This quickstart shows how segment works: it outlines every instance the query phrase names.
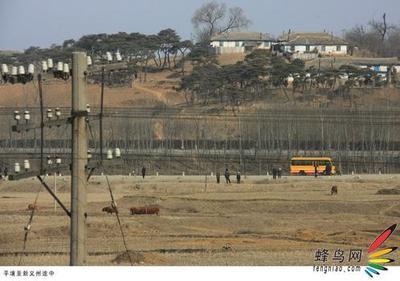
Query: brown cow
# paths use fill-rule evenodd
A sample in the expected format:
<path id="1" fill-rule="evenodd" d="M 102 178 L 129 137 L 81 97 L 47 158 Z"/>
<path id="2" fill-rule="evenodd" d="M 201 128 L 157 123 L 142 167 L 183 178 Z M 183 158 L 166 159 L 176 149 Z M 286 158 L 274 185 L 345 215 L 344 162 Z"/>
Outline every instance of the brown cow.
<path id="1" fill-rule="evenodd" d="M 337 195 L 338 193 L 338 188 L 335 184 L 333 187 L 332 185 L 331 191 L 331 195 Z"/>
<path id="2" fill-rule="evenodd" d="M 117 213 L 117 209 L 115 207 L 111 206 L 107 206 L 103 208 L 102 211 L 108 213 L 108 214 Z"/>
<path id="3" fill-rule="evenodd" d="M 34 204 L 32 203 L 28 205 L 28 210 L 38 210 L 39 208 L 37 204 Z"/>
<path id="4" fill-rule="evenodd" d="M 159 213 L 160 209 L 157 207 L 148 207 L 144 206 L 146 207 L 134 207 L 130 208 L 130 211 L 131 215 L 141 215 L 154 214 L 159 215 Z"/>

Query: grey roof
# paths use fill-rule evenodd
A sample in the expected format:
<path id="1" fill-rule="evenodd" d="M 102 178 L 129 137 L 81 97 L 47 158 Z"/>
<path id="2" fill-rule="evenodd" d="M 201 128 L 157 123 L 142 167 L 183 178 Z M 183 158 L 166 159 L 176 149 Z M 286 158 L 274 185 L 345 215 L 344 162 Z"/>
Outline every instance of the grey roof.
<path id="1" fill-rule="evenodd" d="M 279 41 L 284 41 L 286 45 L 348 45 L 349 43 L 343 39 L 339 37 L 333 36 L 332 34 L 324 32 L 294 32 L 292 33 L 285 33 L 279 37 Z"/>
<path id="2" fill-rule="evenodd" d="M 223 33 L 215 34 L 211 39 L 211 41 L 273 41 L 272 37 L 268 34 L 257 32 L 227 32 Z"/>

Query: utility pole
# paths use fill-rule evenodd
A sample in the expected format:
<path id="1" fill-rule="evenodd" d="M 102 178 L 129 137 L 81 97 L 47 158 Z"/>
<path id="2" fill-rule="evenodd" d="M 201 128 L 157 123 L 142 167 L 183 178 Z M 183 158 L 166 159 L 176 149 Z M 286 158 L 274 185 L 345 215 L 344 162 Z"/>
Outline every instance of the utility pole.
<path id="1" fill-rule="evenodd" d="M 86 177 L 87 155 L 88 146 L 87 139 L 86 118 L 87 114 L 86 107 L 86 79 L 87 61 L 86 54 L 82 52 L 73 52 L 72 61 L 72 149 L 71 186 L 71 221 L 70 244 L 70 266 L 85 265 L 87 252 L 86 247 L 87 228 L 86 223 L 86 194 L 87 182 Z"/>

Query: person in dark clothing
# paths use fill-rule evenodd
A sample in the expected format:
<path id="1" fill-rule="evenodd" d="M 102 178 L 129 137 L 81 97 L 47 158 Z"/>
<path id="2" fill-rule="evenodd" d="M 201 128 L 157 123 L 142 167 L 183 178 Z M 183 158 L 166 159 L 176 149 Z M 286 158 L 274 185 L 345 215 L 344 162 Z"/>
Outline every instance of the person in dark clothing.
<path id="1" fill-rule="evenodd" d="M 274 166 L 272 169 L 273 180 L 274 179 L 276 179 L 277 175 L 277 170 Z"/>
<path id="2" fill-rule="evenodd" d="M 314 165 L 314 175 L 316 179 L 318 175 L 318 165 L 316 162 Z"/>
<path id="3" fill-rule="evenodd" d="M 230 178 L 230 174 L 228 169 L 227 167 L 224 174 L 226 181 L 227 185 L 229 183 L 231 183 Z"/>
<path id="4" fill-rule="evenodd" d="M 218 170 L 216 174 L 216 178 L 218 185 L 220 182 L 220 173 Z"/>
<path id="5" fill-rule="evenodd" d="M 142 176 L 144 180 L 146 173 L 146 169 L 144 165 L 142 168 Z"/>
<path id="6" fill-rule="evenodd" d="M 283 168 L 279 167 L 277 173 L 278 179 L 280 179 L 282 175 L 282 169 Z"/>
<path id="7" fill-rule="evenodd" d="M 331 163 L 329 161 L 326 165 L 325 170 L 325 174 L 327 175 L 331 175 L 332 169 Z"/>
<path id="8" fill-rule="evenodd" d="M 241 174 L 239 170 L 236 175 L 237 183 L 240 184 L 241 182 Z"/>
<path id="9" fill-rule="evenodd" d="M 7 177 L 8 175 L 8 169 L 6 166 L 4 169 L 4 177 Z"/>

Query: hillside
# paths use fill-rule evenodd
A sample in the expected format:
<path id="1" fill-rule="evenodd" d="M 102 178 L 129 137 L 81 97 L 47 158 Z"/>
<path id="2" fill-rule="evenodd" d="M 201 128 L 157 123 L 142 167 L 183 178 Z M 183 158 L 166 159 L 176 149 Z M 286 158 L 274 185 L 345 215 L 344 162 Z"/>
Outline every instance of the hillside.
<path id="1" fill-rule="evenodd" d="M 385 106 L 389 105 L 394 106 L 400 105 L 400 91 L 395 88 L 380 88 L 352 89 L 350 93 L 352 98 L 336 96 L 329 94 L 321 94 L 321 89 L 316 89 L 311 93 L 306 94 L 289 89 L 282 89 L 268 90 L 265 96 L 261 96 L 258 101 L 249 101 L 242 103 L 243 110 L 252 110 L 258 108 L 267 108 L 279 104 L 312 107 L 320 107 L 321 104 L 331 107 L 363 106 L 368 107 L 380 105 Z M 105 106 L 110 107 L 123 107 L 140 106 L 149 107 L 163 105 L 171 106 L 185 104 L 185 94 L 178 91 L 181 76 L 176 71 L 165 70 L 161 72 L 148 73 L 146 82 L 141 82 L 139 78 L 129 87 L 106 87 L 105 96 Z M 38 86 L 36 80 L 34 83 L 9 85 L 0 85 L 0 107 L 33 107 L 38 106 Z M 45 105 L 52 107 L 69 107 L 71 100 L 71 83 L 58 80 L 51 79 L 43 83 Z M 100 104 L 100 85 L 89 84 L 87 87 L 88 103 L 95 107 Z M 218 60 L 221 65 L 233 64 L 244 59 L 244 54 L 226 54 L 218 56 Z M 185 68 L 188 74 L 191 70 L 192 66 L 188 63 Z"/>

